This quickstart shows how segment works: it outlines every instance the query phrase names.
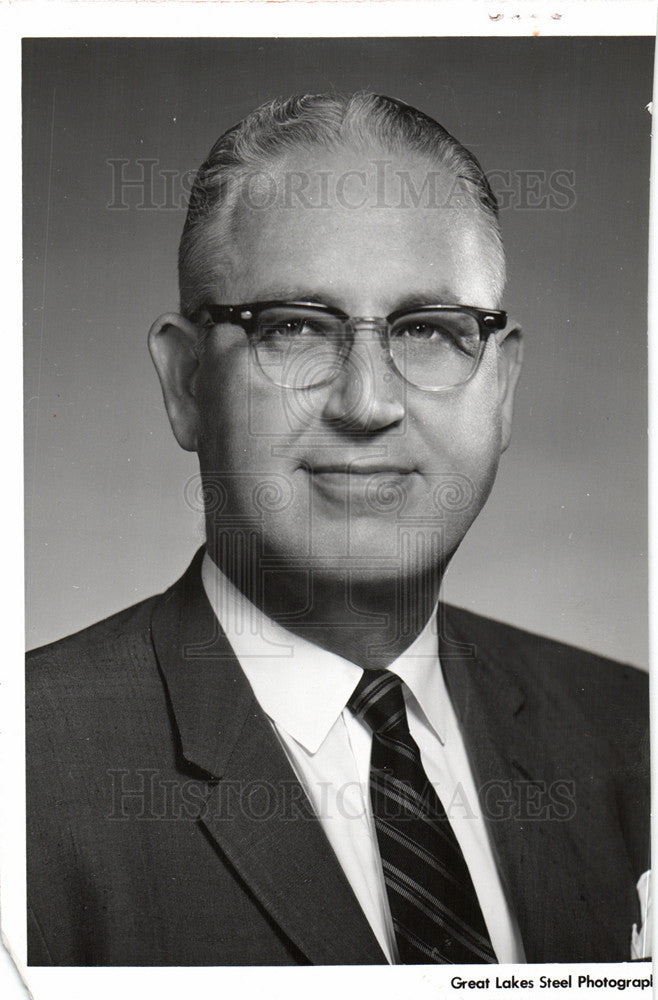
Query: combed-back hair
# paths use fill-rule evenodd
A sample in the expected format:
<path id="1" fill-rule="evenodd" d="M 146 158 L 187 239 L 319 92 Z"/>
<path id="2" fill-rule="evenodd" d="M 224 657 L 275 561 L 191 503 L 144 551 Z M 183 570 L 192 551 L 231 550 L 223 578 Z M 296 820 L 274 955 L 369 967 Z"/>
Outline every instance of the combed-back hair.
<path id="1" fill-rule="evenodd" d="M 434 119 L 397 99 L 368 92 L 359 92 L 351 95 L 328 94 L 292 96 L 263 104 L 218 138 L 198 171 L 192 188 L 186 220 L 179 247 L 180 309 L 185 316 L 192 317 L 209 295 L 224 267 L 228 266 L 232 242 L 236 228 L 236 195 L 244 178 L 257 175 L 293 150 L 325 148 L 331 150 L 346 148 L 372 152 L 373 148 L 392 154 L 418 153 L 444 167 L 456 177 L 470 184 L 499 248 L 501 281 L 504 273 L 504 260 L 498 224 L 497 200 L 477 159 Z"/>

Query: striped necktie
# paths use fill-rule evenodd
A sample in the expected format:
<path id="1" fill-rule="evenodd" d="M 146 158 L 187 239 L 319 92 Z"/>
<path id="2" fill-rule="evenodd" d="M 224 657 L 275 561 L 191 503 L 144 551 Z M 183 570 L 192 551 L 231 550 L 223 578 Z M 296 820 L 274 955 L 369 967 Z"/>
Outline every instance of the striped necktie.
<path id="1" fill-rule="evenodd" d="M 366 723 L 373 733 L 370 767 L 370 797 L 391 914 L 401 962 L 407 964 L 441 963 L 458 964 L 495 963 L 496 959 L 466 862 L 442 805 L 423 769 L 418 747 L 410 734 L 400 679 L 388 672 L 366 670 L 347 704 L 355 716 Z"/>

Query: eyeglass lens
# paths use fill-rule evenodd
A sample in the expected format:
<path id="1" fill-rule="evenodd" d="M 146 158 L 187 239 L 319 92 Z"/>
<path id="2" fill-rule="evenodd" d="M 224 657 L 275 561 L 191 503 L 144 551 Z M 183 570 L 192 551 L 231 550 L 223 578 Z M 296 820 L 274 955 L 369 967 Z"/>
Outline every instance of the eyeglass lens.
<path id="1" fill-rule="evenodd" d="M 259 316 L 254 344 L 259 365 L 267 376 L 278 385 L 290 388 L 310 388 L 332 381 L 338 375 L 349 349 L 350 338 L 344 320 L 330 314 L 298 306 L 276 306 L 264 310 Z M 419 387 L 434 389 L 456 386 L 468 380 L 477 365 L 481 341 L 478 320 L 469 313 L 457 311 L 439 312 L 421 309 L 394 320 L 389 332 L 390 356 L 395 367 L 405 380 Z"/>

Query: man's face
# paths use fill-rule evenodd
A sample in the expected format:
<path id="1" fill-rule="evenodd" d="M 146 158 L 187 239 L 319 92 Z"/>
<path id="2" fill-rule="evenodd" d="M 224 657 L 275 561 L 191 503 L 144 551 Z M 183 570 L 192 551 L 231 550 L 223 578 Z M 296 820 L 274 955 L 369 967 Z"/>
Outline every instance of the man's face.
<path id="1" fill-rule="evenodd" d="M 331 577 L 372 581 L 415 576 L 451 556 L 488 496 L 504 442 L 503 399 L 507 373 L 496 338 L 491 335 L 476 375 L 462 388 L 433 393 L 407 384 L 396 372 L 373 331 L 358 328 L 351 351 L 334 382 L 306 390 L 281 388 L 262 374 L 241 326 L 216 325 L 209 334 L 194 389 L 198 408 L 198 454 L 210 495 L 223 497 L 207 517 L 211 552 L 214 532 L 233 526 L 256 538 L 273 560 Z M 356 317 L 382 317 L 405 305 L 431 302 L 496 308 L 500 292 L 491 265 L 493 241 L 473 203 L 455 197 L 453 178 L 443 178 L 431 205 L 402 193 L 395 169 L 404 170 L 420 192 L 431 164 L 390 161 L 384 184 L 367 158 L 346 151 L 331 155 L 301 153 L 276 169 L 275 181 L 281 193 L 291 170 L 312 177 L 306 199 L 318 193 L 317 171 L 328 172 L 331 178 L 312 208 L 294 196 L 258 209 L 256 190 L 240 204 L 233 267 L 218 280 L 215 301 L 230 304 L 268 300 L 316 300 Z"/>

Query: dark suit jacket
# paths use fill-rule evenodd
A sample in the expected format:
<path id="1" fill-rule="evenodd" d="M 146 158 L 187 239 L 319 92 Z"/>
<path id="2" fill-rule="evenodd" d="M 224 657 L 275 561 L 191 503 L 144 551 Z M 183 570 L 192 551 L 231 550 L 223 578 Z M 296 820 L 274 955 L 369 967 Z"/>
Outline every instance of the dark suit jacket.
<path id="1" fill-rule="evenodd" d="M 214 617 L 201 585 L 199 553 L 185 576 L 169 590 L 73 636 L 30 654 L 27 677 L 28 705 L 28 963 L 34 965 L 190 965 L 377 964 L 386 960 L 268 722 Z M 628 960 L 632 922 L 639 920 L 636 880 L 648 866 L 648 738 L 646 677 L 638 671 L 447 606 L 441 609 L 440 655 L 450 693 L 459 716 L 499 862 L 530 962 Z"/>

